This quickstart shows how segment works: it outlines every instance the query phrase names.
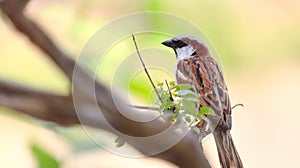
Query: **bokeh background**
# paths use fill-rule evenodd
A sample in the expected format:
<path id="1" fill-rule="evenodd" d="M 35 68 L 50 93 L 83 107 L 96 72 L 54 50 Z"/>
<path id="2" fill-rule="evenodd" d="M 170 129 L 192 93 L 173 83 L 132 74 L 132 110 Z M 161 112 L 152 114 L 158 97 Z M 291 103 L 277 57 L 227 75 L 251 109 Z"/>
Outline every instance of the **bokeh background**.
<path id="1" fill-rule="evenodd" d="M 76 58 L 80 53 L 81 49 L 94 32 L 115 18 L 135 12 L 152 11 L 168 12 L 183 17 L 197 26 L 205 33 L 217 51 L 221 59 L 233 104 L 238 103 L 243 103 L 245 108 L 237 107 L 233 112 L 233 125 L 232 134 L 245 167 L 297 167 L 300 147 L 300 125 L 299 121 L 300 113 L 298 106 L 300 91 L 300 2 L 296 0 L 261 0 L 195 1 L 147 0 L 143 1 L 135 0 L 130 1 L 86 0 L 64 0 L 60 1 L 32 0 L 27 7 L 26 13 L 40 25 L 59 45 Z M 123 167 L 127 165 L 131 167 L 176 167 L 156 159 L 131 159 L 118 156 L 101 149 L 88 138 L 80 127 L 63 128 L 54 124 L 42 122 L 1 107 L 0 112 L 0 167 L 9 167 L 13 168 L 22 167 L 26 168 L 38 166 L 30 147 L 31 143 L 37 143 L 62 163 L 63 167 L 117 167 L 121 162 Z M 67 94 L 69 90 L 69 83 L 62 73 L 26 38 L 15 31 L 3 18 L 0 22 L 0 78 L 55 93 Z M 217 154 L 211 137 L 205 144 L 205 150 L 213 166 L 218 168 Z M 153 18 L 148 21 L 157 24 L 163 24 L 159 18 Z M 151 43 L 158 43 L 158 40 L 150 40 Z M 180 29 L 184 29 L 184 25 L 178 25 Z"/>

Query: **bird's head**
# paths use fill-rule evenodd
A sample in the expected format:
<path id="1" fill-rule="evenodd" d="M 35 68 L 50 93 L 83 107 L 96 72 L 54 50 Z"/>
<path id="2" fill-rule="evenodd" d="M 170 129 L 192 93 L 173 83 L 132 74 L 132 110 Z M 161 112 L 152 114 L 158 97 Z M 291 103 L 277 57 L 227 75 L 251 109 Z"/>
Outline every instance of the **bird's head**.
<path id="1" fill-rule="evenodd" d="M 207 55 L 208 55 L 208 49 L 204 43 L 197 37 L 192 35 L 180 35 L 172 38 L 161 43 L 164 45 L 173 48 L 176 54 L 177 59 L 181 60 L 184 59 L 196 56 L 203 57 Z"/>

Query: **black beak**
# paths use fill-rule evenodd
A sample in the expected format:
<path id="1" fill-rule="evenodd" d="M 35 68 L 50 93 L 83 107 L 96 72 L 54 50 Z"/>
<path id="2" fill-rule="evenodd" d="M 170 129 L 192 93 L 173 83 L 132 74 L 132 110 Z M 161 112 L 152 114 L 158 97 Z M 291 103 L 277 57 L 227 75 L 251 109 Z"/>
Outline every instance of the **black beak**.
<path id="1" fill-rule="evenodd" d="M 174 49 L 176 48 L 176 44 L 171 40 L 173 39 L 169 39 L 169 40 L 164 41 L 160 44 L 166 45 L 164 46 L 170 47 Z"/>

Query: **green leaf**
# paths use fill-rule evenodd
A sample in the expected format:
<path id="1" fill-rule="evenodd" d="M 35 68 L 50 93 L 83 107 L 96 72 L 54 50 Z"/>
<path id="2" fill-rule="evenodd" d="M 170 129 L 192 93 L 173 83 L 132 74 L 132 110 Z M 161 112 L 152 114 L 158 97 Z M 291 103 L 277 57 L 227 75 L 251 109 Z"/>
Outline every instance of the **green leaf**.
<path id="1" fill-rule="evenodd" d="M 201 114 L 210 115 L 214 115 L 215 114 L 213 110 L 211 108 L 205 107 L 201 107 L 199 113 Z"/>
<path id="2" fill-rule="evenodd" d="M 202 114 L 198 113 L 194 116 L 196 117 L 196 121 L 201 121 L 202 120 L 201 115 Z"/>
<path id="3" fill-rule="evenodd" d="M 163 111 L 164 111 L 175 106 L 175 105 L 172 101 L 168 100 L 165 101 L 164 100 L 160 107 L 160 110 Z"/>
<path id="4" fill-rule="evenodd" d="M 113 142 L 115 142 L 115 146 L 118 148 L 122 147 L 125 143 L 126 142 L 121 139 L 119 138 L 121 137 L 117 137 L 115 141 Z"/>
<path id="5" fill-rule="evenodd" d="M 175 86 L 175 81 L 170 81 L 169 84 L 171 87 L 174 86 Z"/>
<path id="6" fill-rule="evenodd" d="M 158 85 L 157 86 L 161 87 L 165 84 L 161 82 L 156 84 Z"/>
<path id="7" fill-rule="evenodd" d="M 189 90 L 182 90 L 178 91 L 177 95 L 181 97 L 188 95 L 192 95 L 196 97 L 197 97 L 193 91 Z"/>
<path id="8" fill-rule="evenodd" d="M 183 100 L 181 102 L 182 106 L 182 109 L 185 110 L 190 110 L 196 112 L 197 111 L 196 108 L 196 103 L 191 101 Z"/>
<path id="9" fill-rule="evenodd" d="M 177 91 L 182 90 L 186 90 L 194 88 L 191 84 L 180 84 L 176 85 L 170 88 L 171 90 L 175 89 Z"/>
<path id="10" fill-rule="evenodd" d="M 214 114 L 213 111 L 208 108 L 204 108 L 199 111 L 198 110 L 200 103 L 198 96 L 193 90 L 194 88 L 192 85 L 188 84 L 183 84 L 175 85 L 175 82 L 171 82 L 173 83 L 170 83 L 171 88 L 170 88 L 174 101 L 170 101 L 170 91 L 168 90 L 164 90 L 164 88 L 160 87 L 159 92 L 160 95 L 162 99 L 162 102 L 157 103 L 160 107 L 160 112 L 166 114 L 168 113 L 170 117 L 171 122 L 175 123 L 179 121 L 183 121 L 186 123 L 196 122 L 202 120 L 201 115 L 202 114 Z M 164 83 L 161 83 L 161 87 L 163 84 Z M 169 113 L 172 112 L 173 114 Z M 174 111 L 172 110 L 175 109 Z"/>
<path id="11" fill-rule="evenodd" d="M 193 102 L 199 104 L 200 103 L 199 99 L 194 98 L 190 98 L 186 97 L 188 98 L 182 98 L 182 100 Z"/>
<path id="12" fill-rule="evenodd" d="M 198 97 L 193 91 L 189 90 L 181 90 L 175 95 L 182 98 L 182 100 L 186 100 L 195 102 L 199 102 Z"/>
<path id="13" fill-rule="evenodd" d="M 166 91 L 162 92 L 160 96 L 161 96 L 162 100 L 163 99 L 169 100 L 170 99 L 170 95 L 169 92 L 164 92 Z"/>
<path id="14" fill-rule="evenodd" d="M 31 150 L 38 162 L 39 168 L 59 168 L 60 166 L 58 161 L 51 155 L 39 146 L 35 144 L 34 144 L 32 145 L 31 146 Z"/>
<path id="15" fill-rule="evenodd" d="M 186 116 L 185 119 L 185 121 L 190 123 L 191 121 L 191 120 L 190 116 Z"/>

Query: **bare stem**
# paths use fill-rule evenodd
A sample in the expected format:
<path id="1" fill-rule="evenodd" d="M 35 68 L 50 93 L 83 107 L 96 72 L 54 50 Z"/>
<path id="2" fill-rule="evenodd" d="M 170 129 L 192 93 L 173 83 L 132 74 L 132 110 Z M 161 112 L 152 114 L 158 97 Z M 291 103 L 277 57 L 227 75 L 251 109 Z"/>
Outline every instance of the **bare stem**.
<path id="1" fill-rule="evenodd" d="M 233 109 L 237 107 L 240 106 L 244 107 L 245 106 L 241 103 L 237 103 L 239 104 L 236 104 L 232 107 L 230 108 Z"/>
<path id="2" fill-rule="evenodd" d="M 143 67 L 145 72 L 147 75 L 147 76 L 151 83 L 157 95 L 157 96 L 161 102 L 162 104 L 162 100 L 156 88 L 156 87 L 153 82 L 151 78 L 145 65 L 140 53 L 138 48 L 134 34 L 132 34 L 132 36 L 136 50 L 138 55 Z"/>
<path id="3" fill-rule="evenodd" d="M 170 100 L 173 101 L 174 101 L 172 94 L 170 90 L 170 88 L 168 84 L 167 80 L 165 80 L 166 85 L 170 95 Z"/>

